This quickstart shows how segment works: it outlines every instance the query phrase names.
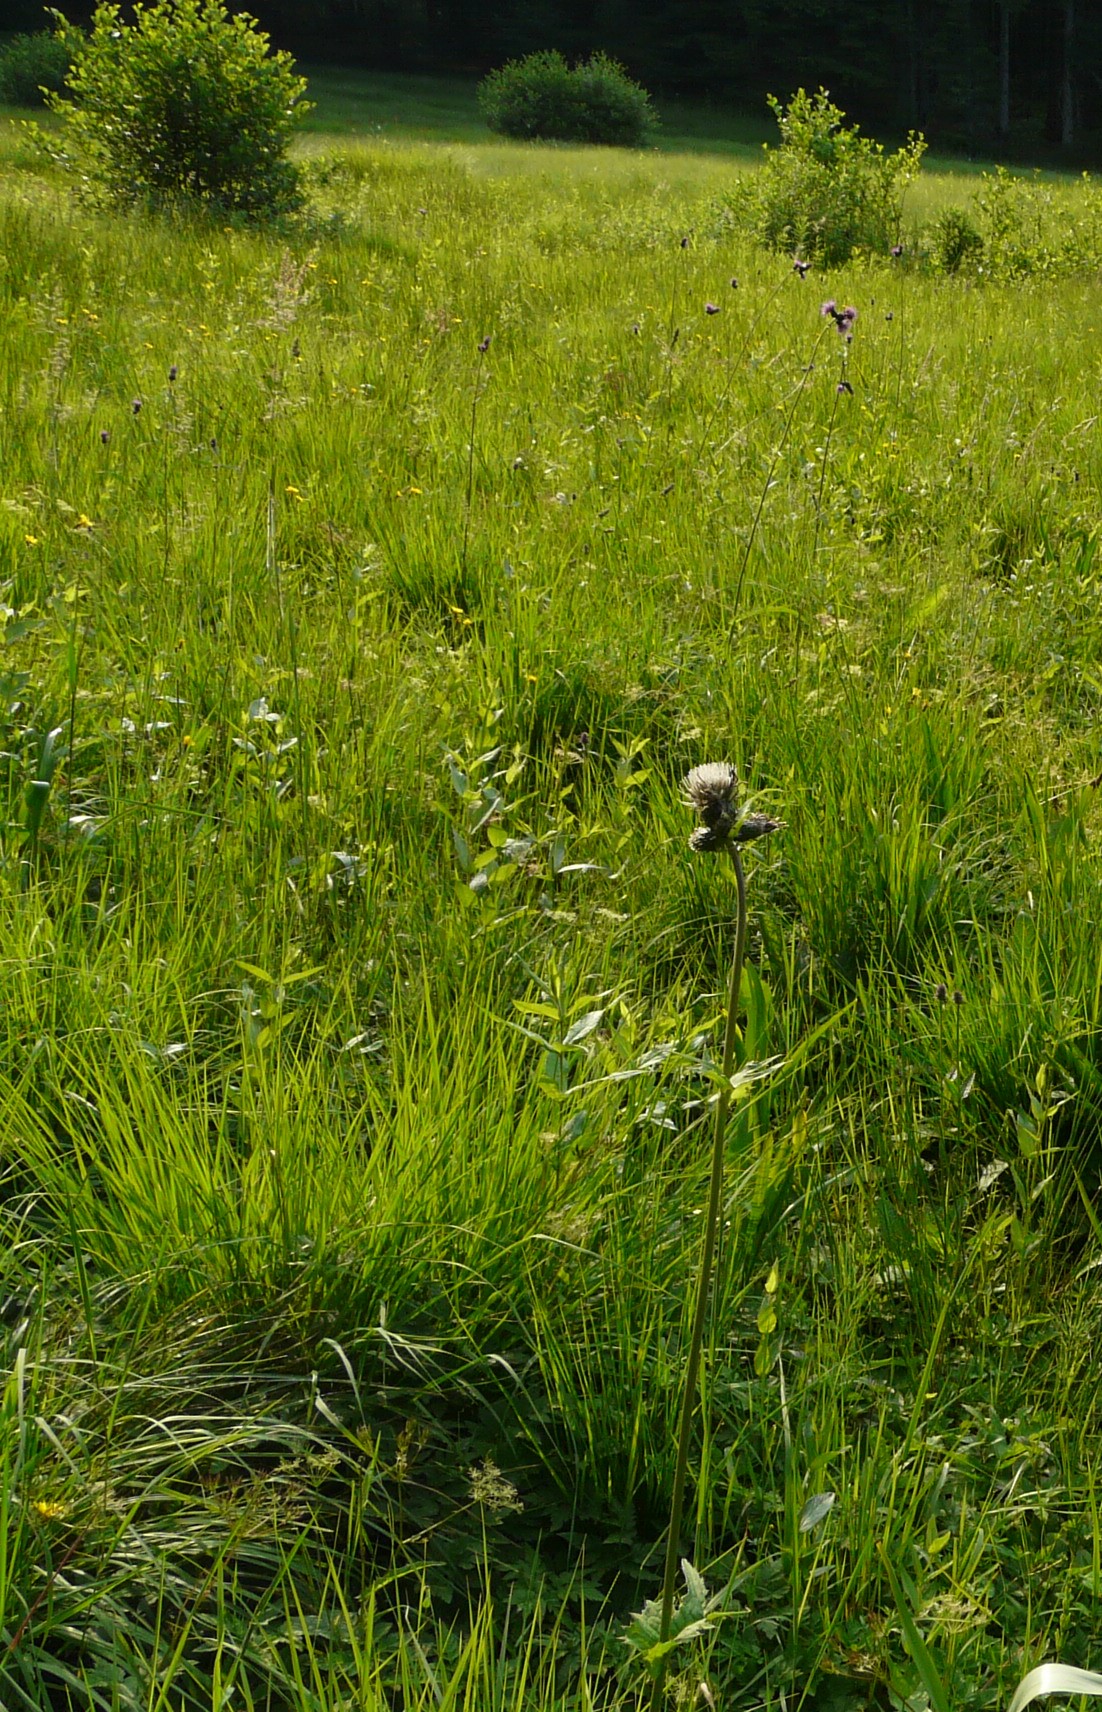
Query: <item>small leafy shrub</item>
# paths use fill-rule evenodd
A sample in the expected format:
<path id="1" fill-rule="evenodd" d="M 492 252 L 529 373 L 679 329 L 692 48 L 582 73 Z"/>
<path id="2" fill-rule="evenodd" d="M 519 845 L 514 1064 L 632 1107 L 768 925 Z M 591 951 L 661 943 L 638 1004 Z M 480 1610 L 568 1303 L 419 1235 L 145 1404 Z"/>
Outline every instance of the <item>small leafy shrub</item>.
<path id="1" fill-rule="evenodd" d="M 936 269 L 944 274 L 955 274 L 967 270 L 976 263 L 984 248 L 983 236 L 969 211 L 956 205 L 942 209 L 928 229 L 929 255 Z"/>
<path id="2" fill-rule="evenodd" d="M 1095 277 L 1102 268 L 1102 184 L 1085 174 L 1073 191 L 1068 185 L 1050 182 L 1038 176 L 1021 177 L 1001 167 L 991 174 L 983 174 L 971 205 L 946 207 L 924 230 L 923 241 L 927 260 L 938 272 L 967 274 L 1002 283 L 1033 279 L 1053 280 Z"/>
<path id="3" fill-rule="evenodd" d="M 478 87 L 479 106 L 491 130 L 509 137 L 639 147 L 645 143 L 658 123 L 647 92 L 630 78 L 622 66 L 601 52 L 571 67 L 561 54 L 554 50 L 534 53 L 491 72 Z"/>
<path id="4" fill-rule="evenodd" d="M 56 94 L 62 90 L 70 65 L 70 51 L 67 42 L 47 30 L 38 33 L 16 35 L 0 48 L 0 103 L 21 106 L 37 106 L 43 103 L 44 91 Z"/>
<path id="5" fill-rule="evenodd" d="M 291 213 L 302 201 L 299 171 L 285 156 L 295 122 L 307 109 L 304 83 L 286 52 L 270 53 L 268 39 L 247 14 L 230 14 L 220 0 L 158 0 L 150 6 L 134 6 L 134 23 L 125 23 L 116 4 L 97 5 L 89 35 L 79 34 L 59 16 L 59 37 L 73 52 L 64 95 L 53 96 L 48 104 L 66 120 L 67 156 L 89 188 L 120 204 L 199 204 L 257 219 Z"/>
<path id="6" fill-rule="evenodd" d="M 1102 266 L 1102 186 L 1084 174 L 1075 199 L 1069 199 L 1066 188 L 1037 177 L 1021 178 L 1000 167 L 992 174 L 984 174 L 975 199 L 975 216 L 984 240 L 983 272 L 1001 280 L 1074 278 L 1095 275 Z"/>
<path id="7" fill-rule="evenodd" d="M 843 125 L 844 114 L 822 89 L 810 96 L 800 88 L 786 107 L 774 97 L 768 98 L 782 134 L 779 148 L 766 147 L 764 164 L 743 198 L 740 223 L 749 225 L 754 236 L 772 250 L 789 252 L 831 266 L 842 264 L 859 251 L 886 254 L 899 233 L 904 193 L 918 174 L 926 143 L 913 133 L 905 146 L 889 156 L 878 143 Z"/>

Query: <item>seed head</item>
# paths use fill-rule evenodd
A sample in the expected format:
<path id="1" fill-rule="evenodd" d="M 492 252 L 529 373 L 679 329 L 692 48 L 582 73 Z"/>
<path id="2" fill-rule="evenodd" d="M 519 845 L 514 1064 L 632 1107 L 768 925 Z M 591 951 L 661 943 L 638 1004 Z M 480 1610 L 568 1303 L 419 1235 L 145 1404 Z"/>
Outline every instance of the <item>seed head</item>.
<path id="1" fill-rule="evenodd" d="M 694 767 L 685 778 L 684 787 L 688 803 L 708 825 L 714 824 L 717 816 L 730 813 L 734 805 L 738 784 L 737 769 L 729 763 L 711 763 Z"/>
<path id="2" fill-rule="evenodd" d="M 173 363 L 168 370 L 168 379 L 169 383 L 173 383 L 177 380 L 178 372 L 177 364 Z"/>
<path id="3" fill-rule="evenodd" d="M 712 763 L 693 768 L 684 781 L 687 805 L 694 809 L 703 824 L 696 828 L 690 838 L 690 846 L 696 853 L 712 853 L 720 850 L 729 842 L 748 842 L 778 829 L 781 823 L 768 816 L 740 811 L 737 798 L 738 784 L 737 770 L 730 763 Z"/>

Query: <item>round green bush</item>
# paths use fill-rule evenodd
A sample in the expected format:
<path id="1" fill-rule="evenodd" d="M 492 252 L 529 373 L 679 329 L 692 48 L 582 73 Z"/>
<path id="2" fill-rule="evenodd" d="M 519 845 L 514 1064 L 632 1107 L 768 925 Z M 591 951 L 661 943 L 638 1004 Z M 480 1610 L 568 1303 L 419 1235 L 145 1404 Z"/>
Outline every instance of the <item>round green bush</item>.
<path id="1" fill-rule="evenodd" d="M 44 102 L 44 92 L 59 93 L 63 87 L 70 65 L 70 52 L 65 42 L 50 32 L 16 35 L 0 48 L 0 103 L 21 106 L 38 106 Z"/>
<path id="2" fill-rule="evenodd" d="M 781 132 L 780 147 L 766 149 L 761 171 L 754 176 L 732 213 L 766 247 L 831 266 L 840 266 L 860 251 L 887 256 L 900 230 L 904 192 L 918 175 L 926 143 L 913 133 L 903 147 L 888 155 L 882 146 L 843 123 L 845 116 L 823 89 L 812 95 L 800 88 L 786 106 L 773 97 L 768 98 Z"/>
<path id="3" fill-rule="evenodd" d="M 639 147 L 645 144 L 658 123 L 648 93 L 630 78 L 622 66 L 601 52 L 570 67 L 559 51 L 540 51 L 492 71 L 479 85 L 478 103 L 490 129 L 511 138 Z"/>
<path id="4" fill-rule="evenodd" d="M 299 172 L 286 153 L 296 121 L 309 106 L 304 99 L 306 86 L 286 52 L 269 52 L 269 40 L 247 13 L 230 14 L 220 0 L 157 0 L 153 5 L 134 5 L 132 23 L 123 22 L 117 4 L 98 4 L 87 36 L 59 20 L 59 35 L 73 54 L 64 92 L 48 102 L 65 120 L 67 156 L 90 188 L 121 204 L 202 205 L 256 219 L 290 213 L 302 202 Z"/>

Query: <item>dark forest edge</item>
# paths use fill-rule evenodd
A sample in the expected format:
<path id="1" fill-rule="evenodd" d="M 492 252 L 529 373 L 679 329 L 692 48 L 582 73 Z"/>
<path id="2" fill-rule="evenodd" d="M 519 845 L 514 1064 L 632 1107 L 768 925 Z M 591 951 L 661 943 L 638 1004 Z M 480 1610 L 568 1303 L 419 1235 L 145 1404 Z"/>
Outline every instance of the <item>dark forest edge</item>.
<path id="1" fill-rule="evenodd" d="M 502 61 L 539 49 L 555 47 L 571 58 L 601 50 L 620 60 L 657 97 L 710 101 L 756 113 L 769 92 L 824 85 L 855 120 L 888 136 L 919 128 L 939 148 L 1011 159 L 1065 158 L 1070 165 L 1090 165 L 1102 151 L 1102 9 L 1074 0 L 877 0 L 855 0 L 845 8 L 809 0 L 681 0 L 674 6 L 653 0 L 507 0 L 493 9 L 458 0 L 256 0 L 250 8 L 277 44 L 306 61 L 331 60 L 365 70 L 459 75 L 472 82 Z M 11 29 L 36 30 L 46 21 L 38 0 L 16 0 L 7 10 Z"/>

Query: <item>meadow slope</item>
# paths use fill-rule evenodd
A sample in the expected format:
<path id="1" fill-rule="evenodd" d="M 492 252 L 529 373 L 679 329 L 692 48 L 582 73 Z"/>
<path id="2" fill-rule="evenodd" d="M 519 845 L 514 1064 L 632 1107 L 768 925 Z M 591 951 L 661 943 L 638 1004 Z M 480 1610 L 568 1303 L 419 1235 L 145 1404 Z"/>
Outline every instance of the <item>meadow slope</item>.
<path id="1" fill-rule="evenodd" d="M 750 855 L 752 936 L 742 1057 L 773 1064 L 731 1123 L 727 1200 L 688 1553 L 730 1611 L 674 1684 L 726 1707 L 923 1705 L 883 1562 L 886 1554 L 957 1703 L 992 1707 L 1041 1658 L 1099 1663 L 1099 1127 L 1102 1111 L 1099 278 L 999 287 L 876 258 L 826 278 L 749 247 L 715 211 L 735 169 L 717 157 L 311 138 L 312 220 L 283 236 L 87 213 L 9 131 L 0 181 L 0 823 L 0 1312 L 8 1378 L 0 1420 L 0 1695 L 6 1707 L 198 1708 L 628 1708 L 639 1701 L 620 1627 L 657 1586 L 684 1330 L 707 1170 L 704 1117 L 734 908 L 726 873 L 691 854 L 679 781 L 699 760 L 734 760 L 756 805 L 786 825 Z M 851 346 L 819 311 L 827 297 L 858 310 Z"/>

